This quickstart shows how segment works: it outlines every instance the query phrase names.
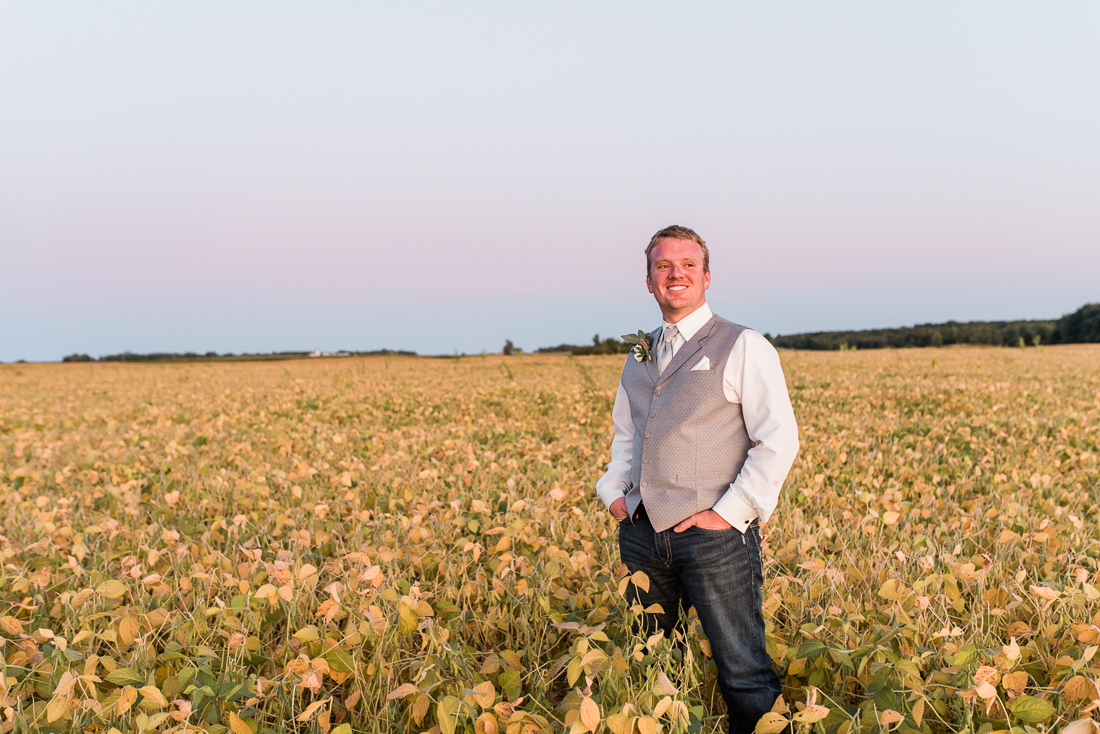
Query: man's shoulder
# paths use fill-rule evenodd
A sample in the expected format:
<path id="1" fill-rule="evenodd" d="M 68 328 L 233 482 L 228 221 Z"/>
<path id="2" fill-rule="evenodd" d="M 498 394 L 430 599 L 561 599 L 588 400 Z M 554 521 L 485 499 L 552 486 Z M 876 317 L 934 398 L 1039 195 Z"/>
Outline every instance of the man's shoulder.
<path id="1" fill-rule="evenodd" d="M 722 332 L 739 334 L 752 331 L 751 327 L 745 326 L 726 319 L 714 313 L 712 319 L 714 323 L 714 329 Z"/>
<path id="2" fill-rule="evenodd" d="M 715 314 L 713 318 L 715 322 L 714 330 L 727 335 L 732 338 L 734 342 L 740 342 L 754 353 L 777 353 L 776 349 L 768 339 L 753 328 L 730 321 Z"/>

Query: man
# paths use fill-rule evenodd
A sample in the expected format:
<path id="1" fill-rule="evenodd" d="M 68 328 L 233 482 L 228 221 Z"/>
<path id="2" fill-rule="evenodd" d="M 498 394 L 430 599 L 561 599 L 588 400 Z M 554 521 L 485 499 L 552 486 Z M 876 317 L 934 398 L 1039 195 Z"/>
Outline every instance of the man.
<path id="1" fill-rule="evenodd" d="M 619 524 L 620 557 L 632 573 L 642 570 L 649 578 L 649 592 L 636 591 L 643 606 L 659 604 L 664 612 L 645 616 L 645 625 L 671 633 L 682 610 L 695 606 L 717 665 L 719 685 L 728 708 L 730 732 L 750 732 L 779 696 L 782 688 L 765 647 L 765 626 L 761 609 L 762 559 L 758 524 L 769 519 L 798 449 L 797 429 L 778 355 L 769 342 L 757 333 L 712 314 L 704 297 L 710 285 L 709 252 L 704 241 L 690 229 L 673 225 L 656 233 L 647 247 L 647 285 L 662 311 L 664 326 L 651 334 L 651 348 L 626 359 L 613 410 L 614 436 L 608 470 L 597 483 L 597 492 Z"/>

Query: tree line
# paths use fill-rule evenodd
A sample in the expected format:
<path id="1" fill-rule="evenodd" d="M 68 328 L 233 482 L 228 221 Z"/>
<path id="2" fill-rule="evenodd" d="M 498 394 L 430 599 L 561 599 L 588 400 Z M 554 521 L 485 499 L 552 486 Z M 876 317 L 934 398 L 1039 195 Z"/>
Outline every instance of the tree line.
<path id="1" fill-rule="evenodd" d="M 85 354 L 72 354 L 64 357 L 61 362 L 194 362 L 217 361 L 267 361 L 310 358 L 311 352 L 290 352 L 223 354 L 212 352 L 201 354 L 192 352 L 136 354 L 128 352 L 95 358 Z M 341 351 L 349 356 L 417 356 L 416 352 L 401 350 L 384 350 L 369 351 Z"/>
<path id="2" fill-rule="evenodd" d="M 916 347 L 935 347 L 959 344 L 1005 346 L 1082 343 L 1100 343 L 1100 304 L 1086 304 L 1076 311 L 1057 320 L 948 322 L 937 324 L 924 324 L 908 327 L 851 331 L 820 332 L 777 336 L 771 339 L 775 347 L 806 350 L 872 349 Z"/>
<path id="3" fill-rule="evenodd" d="M 1100 343 L 1100 304 L 1086 304 L 1076 311 L 1054 320 L 948 322 L 896 328 L 808 333 L 774 336 L 763 334 L 778 348 L 817 350 L 867 349 L 948 346 L 958 344 L 1006 346 L 1082 343 Z M 597 333 L 591 345 L 575 345 L 565 344 L 537 349 L 537 353 L 569 353 L 575 355 L 626 354 L 632 345 L 614 338 L 601 339 Z"/>

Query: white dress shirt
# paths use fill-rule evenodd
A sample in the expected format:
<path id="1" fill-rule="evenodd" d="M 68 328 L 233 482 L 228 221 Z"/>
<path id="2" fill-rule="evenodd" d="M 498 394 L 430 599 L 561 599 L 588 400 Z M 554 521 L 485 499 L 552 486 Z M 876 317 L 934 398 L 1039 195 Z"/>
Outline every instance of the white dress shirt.
<path id="1" fill-rule="evenodd" d="M 766 523 L 776 507 L 780 490 L 799 449 L 797 426 L 777 351 L 763 336 L 747 328 L 735 341 L 723 372 L 723 394 L 730 403 L 740 403 L 748 435 L 754 443 L 740 472 L 727 491 L 712 508 L 732 525 L 743 528 L 745 516 L 756 516 Z M 630 484 L 634 428 L 627 392 L 620 381 L 612 413 L 614 433 L 608 470 L 596 483 L 597 494 L 608 507 L 617 499 L 625 496 Z M 673 354 L 691 339 L 714 315 L 705 302 L 701 307 L 675 324 L 679 332 L 673 339 Z M 659 343 L 654 346 L 654 354 L 658 353 Z"/>

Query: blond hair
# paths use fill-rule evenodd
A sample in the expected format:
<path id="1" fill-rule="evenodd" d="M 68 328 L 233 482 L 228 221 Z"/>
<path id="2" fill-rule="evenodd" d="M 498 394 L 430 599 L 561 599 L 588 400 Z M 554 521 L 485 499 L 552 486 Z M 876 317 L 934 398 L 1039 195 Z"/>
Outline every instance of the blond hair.
<path id="1" fill-rule="evenodd" d="M 700 246 L 703 256 L 704 272 L 709 272 L 709 251 L 705 242 L 697 233 L 688 228 L 677 225 L 672 225 L 662 229 L 653 235 L 645 251 L 647 263 L 647 276 L 650 272 L 652 267 L 651 258 L 651 252 L 662 239 L 676 239 L 694 242 Z"/>

